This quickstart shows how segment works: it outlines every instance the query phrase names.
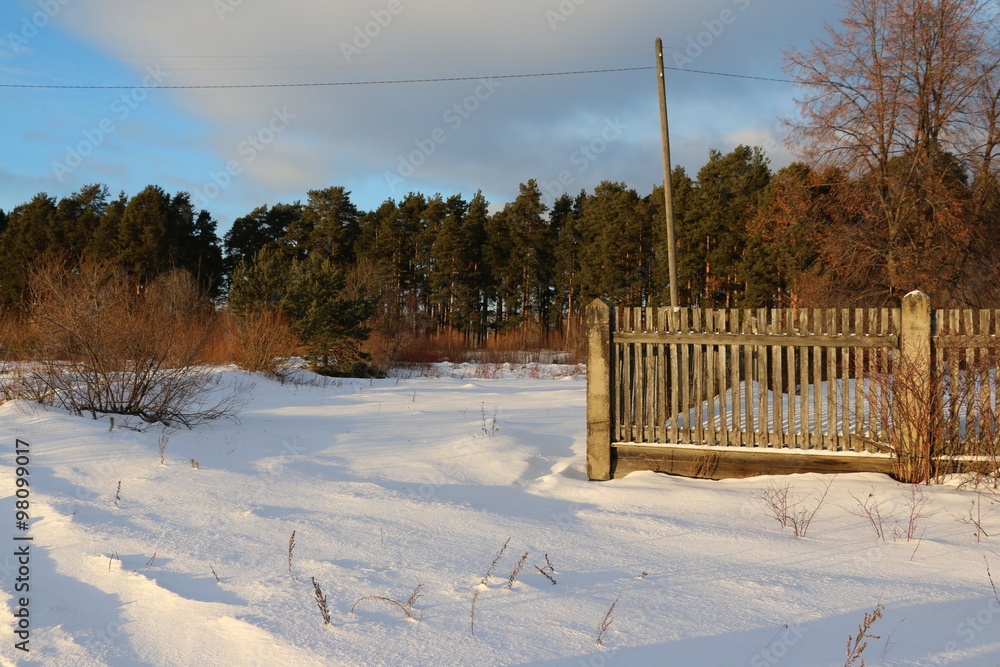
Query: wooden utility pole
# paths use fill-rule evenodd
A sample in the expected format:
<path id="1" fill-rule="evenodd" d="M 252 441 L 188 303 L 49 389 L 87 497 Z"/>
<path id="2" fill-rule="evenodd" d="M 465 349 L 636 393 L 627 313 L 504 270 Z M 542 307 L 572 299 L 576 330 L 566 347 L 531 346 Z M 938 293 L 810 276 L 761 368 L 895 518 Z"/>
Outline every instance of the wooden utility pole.
<path id="1" fill-rule="evenodd" d="M 664 178 L 664 186 L 665 212 L 668 249 L 668 259 L 670 298 L 670 305 L 674 308 L 678 307 L 677 285 L 676 253 L 674 229 L 673 198 L 671 178 L 671 169 L 665 80 L 662 47 L 662 40 L 657 38 L 655 44 L 657 60 L 658 86 L 660 109 Z"/>

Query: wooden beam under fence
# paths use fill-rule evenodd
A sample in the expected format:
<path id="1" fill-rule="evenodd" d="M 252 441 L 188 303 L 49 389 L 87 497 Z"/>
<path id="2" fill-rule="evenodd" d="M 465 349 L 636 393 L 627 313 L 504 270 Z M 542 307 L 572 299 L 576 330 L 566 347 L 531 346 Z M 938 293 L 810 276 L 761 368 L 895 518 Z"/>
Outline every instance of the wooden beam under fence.
<path id="1" fill-rule="evenodd" d="M 799 453 L 784 449 L 730 448 L 732 449 L 638 445 L 619 443 L 612 446 L 612 478 L 620 478 L 635 471 L 652 471 L 689 477 L 710 479 L 743 478 L 764 475 L 777 475 L 803 473 L 847 473 L 872 472 L 892 475 L 896 469 L 892 456 L 810 453 Z"/>

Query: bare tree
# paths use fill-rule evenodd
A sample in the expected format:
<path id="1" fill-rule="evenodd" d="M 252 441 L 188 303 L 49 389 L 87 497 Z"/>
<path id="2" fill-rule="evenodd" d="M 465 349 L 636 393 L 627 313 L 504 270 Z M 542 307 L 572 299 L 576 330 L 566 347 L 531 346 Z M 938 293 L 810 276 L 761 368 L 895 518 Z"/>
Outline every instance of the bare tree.
<path id="1" fill-rule="evenodd" d="M 944 299 L 969 302 L 968 270 L 973 256 L 984 244 L 983 207 L 976 204 L 977 190 L 966 187 L 969 175 L 978 182 L 995 183 L 993 158 L 1000 140 L 996 123 L 1000 109 L 1000 53 L 995 10 L 984 0 L 845 0 L 846 15 L 838 28 L 826 25 L 826 38 L 814 41 L 809 52 L 793 49 L 785 54 L 787 70 L 806 91 L 799 100 L 800 118 L 785 120 L 792 130 L 791 142 L 806 160 L 819 166 L 840 168 L 853 178 L 861 199 L 873 205 L 859 211 L 852 223 L 865 233 L 858 235 L 883 261 L 888 297 L 919 286 L 922 280 L 936 280 L 934 287 L 948 292 Z"/>
<path id="2" fill-rule="evenodd" d="M 996 114 L 998 65 L 997 29 L 987 3 L 976 0 L 848 0 L 840 31 L 827 24 L 827 39 L 814 41 L 808 54 L 795 48 L 785 54 L 787 69 L 808 93 L 798 100 L 802 119 L 785 121 L 793 128 L 793 140 L 807 158 L 848 169 L 852 174 L 878 173 L 887 178 L 891 160 L 920 152 L 928 157 L 941 150 L 970 161 L 969 167 L 980 168 L 997 144 L 996 128 L 989 124 L 989 114 Z"/>

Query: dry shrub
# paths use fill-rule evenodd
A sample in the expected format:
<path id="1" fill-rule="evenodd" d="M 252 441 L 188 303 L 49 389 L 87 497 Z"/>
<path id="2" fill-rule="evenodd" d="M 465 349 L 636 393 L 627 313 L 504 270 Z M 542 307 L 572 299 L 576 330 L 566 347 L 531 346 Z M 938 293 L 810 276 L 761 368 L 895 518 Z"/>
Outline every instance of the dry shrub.
<path id="1" fill-rule="evenodd" d="M 990 336 L 953 335 L 951 344 L 932 360 L 930 377 L 925 376 L 926 363 L 914 363 L 897 354 L 887 363 L 882 363 L 871 384 L 861 389 L 888 439 L 895 458 L 897 478 L 905 482 L 918 483 L 940 478 L 955 471 L 996 480 L 1000 465 L 1000 343 Z"/>
<path id="2" fill-rule="evenodd" d="M 0 360 L 9 362 L 27 359 L 27 352 L 33 345 L 30 330 L 24 318 L 15 312 L 4 309 L 0 311 Z"/>
<path id="3" fill-rule="evenodd" d="M 470 336 L 450 328 L 445 328 L 433 334 L 427 334 L 415 340 L 399 353 L 396 360 L 408 363 L 432 363 L 446 361 L 458 363 L 471 362 L 487 364 L 520 364 L 536 362 L 577 364 L 586 359 L 586 335 L 581 321 L 558 331 L 548 331 L 539 324 L 527 324 L 519 328 L 489 336 L 482 345 L 474 346 Z"/>
<path id="4" fill-rule="evenodd" d="M 287 360 L 297 352 L 300 342 L 292 327 L 285 317 L 273 310 L 262 310 L 237 316 L 228 311 L 224 314 L 231 359 L 237 366 L 250 372 L 261 373 L 281 378 L 287 374 Z"/>
<path id="5" fill-rule="evenodd" d="M 409 361 L 412 355 L 419 354 L 418 350 L 431 328 L 430 316 L 420 308 L 415 294 L 409 294 L 399 297 L 387 291 L 377 305 L 374 315 L 364 324 L 372 330 L 367 340 L 362 343 L 361 350 L 368 355 L 371 365 L 383 371 L 402 361 Z"/>
<path id="6" fill-rule="evenodd" d="M 64 408 L 74 413 L 135 415 L 145 421 L 191 426 L 217 418 L 236 416 L 248 386 L 221 387 L 216 375 L 202 368 L 205 346 L 212 334 L 215 316 L 211 304 L 189 273 L 178 271 L 166 273 L 143 288 L 118 268 L 86 261 L 70 270 L 56 264 L 33 267 L 29 282 L 29 327 L 33 340 L 32 361 L 19 364 L 4 386 L 6 397 L 24 398 Z"/>

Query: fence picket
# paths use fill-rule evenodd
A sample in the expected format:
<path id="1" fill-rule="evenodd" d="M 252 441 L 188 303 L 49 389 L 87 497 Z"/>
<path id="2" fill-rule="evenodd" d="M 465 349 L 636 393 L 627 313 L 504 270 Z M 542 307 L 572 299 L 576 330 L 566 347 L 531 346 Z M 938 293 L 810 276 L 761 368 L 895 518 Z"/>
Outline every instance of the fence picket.
<path id="1" fill-rule="evenodd" d="M 655 346 L 657 354 L 655 372 L 657 378 L 655 404 L 654 423 L 654 441 L 661 444 L 667 442 L 665 423 L 667 416 L 667 397 L 668 391 L 667 386 L 670 380 L 667 360 L 668 346 L 662 344 Z M 666 309 L 661 307 L 656 312 L 656 320 L 655 331 L 661 333 L 667 331 L 666 320 Z"/>
<path id="2" fill-rule="evenodd" d="M 810 366 L 811 348 L 805 346 L 799 350 L 798 366 L 800 386 L 799 401 L 801 431 L 806 449 L 814 449 L 814 444 L 813 434 L 814 430 L 812 423 L 809 397 L 810 393 L 809 370 Z M 799 314 L 799 323 L 800 333 L 805 334 L 811 333 L 808 309 L 800 309 Z"/>
<path id="3" fill-rule="evenodd" d="M 772 365 L 770 396 L 770 402 L 773 407 L 772 432 L 772 445 L 784 449 L 787 445 L 785 435 L 783 406 L 785 391 L 782 374 L 782 348 L 774 345 L 770 350 Z M 779 311 L 777 309 L 771 309 L 770 314 L 770 332 L 775 335 L 782 334 Z"/>
<path id="4" fill-rule="evenodd" d="M 744 428 L 748 446 L 756 447 L 757 443 L 754 402 L 753 397 L 753 383 L 754 371 L 753 364 L 754 350 L 753 346 L 744 346 L 743 355 L 743 385 L 744 415 L 746 424 Z M 744 312 L 741 324 L 741 333 L 746 334 L 752 333 L 756 324 L 751 310 L 747 309 Z"/>
<path id="5" fill-rule="evenodd" d="M 729 386 L 727 368 L 727 358 L 730 347 L 723 345 L 718 345 L 716 358 L 718 378 L 719 410 L 719 444 L 726 446 L 730 445 L 729 408 L 728 404 Z M 726 309 L 717 309 L 716 314 L 716 331 L 722 333 L 727 332 Z"/>
<path id="6" fill-rule="evenodd" d="M 741 404 L 741 393 L 740 386 L 742 351 L 741 347 L 734 344 L 728 347 L 730 375 L 730 397 L 733 413 L 733 428 L 731 437 L 736 445 L 746 446 L 745 430 L 743 426 L 743 412 Z M 730 312 L 729 332 L 735 334 L 740 332 L 741 322 L 740 311 L 733 308 Z"/>
<path id="7" fill-rule="evenodd" d="M 693 386 L 694 428 L 695 444 L 704 445 L 704 438 L 703 409 L 705 396 L 703 346 L 695 343 L 692 348 Z M 692 314 L 692 331 L 696 333 L 702 333 L 702 325 L 701 321 L 702 309 L 693 309 Z"/>
<path id="8" fill-rule="evenodd" d="M 836 355 L 837 348 L 825 348 L 824 353 L 826 358 L 827 412 L 827 439 L 826 449 L 838 452 L 840 443 L 838 434 L 839 410 L 837 396 L 837 378 Z M 826 334 L 835 336 L 838 332 L 836 310 L 830 309 L 825 312 L 826 322 Z"/>
<path id="9" fill-rule="evenodd" d="M 756 362 L 755 367 L 757 400 L 758 426 L 758 446 L 768 446 L 770 442 L 769 434 L 769 414 L 767 398 L 767 348 L 762 346 L 755 346 L 754 351 Z M 766 320 L 766 309 L 757 309 L 755 334 L 764 334 L 768 332 Z"/>
<path id="10" fill-rule="evenodd" d="M 715 416 L 716 394 L 716 345 L 704 345 L 705 363 L 706 427 L 705 432 L 706 444 L 713 445 L 718 444 Z M 704 329 L 706 333 L 716 333 L 716 322 L 714 308 L 705 308 Z"/>
<path id="11" fill-rule="evenodd" d="M 669 387 L 671 423 L 669 437 L 671 443 L 679 443 L 679 426 L 678 422 L 681 402 L 680 397 L 681 383 L 679 372 L 679 344 L 673 344 L 669 346 L 670 370 L 670 383 Z M 672 308 L 668 312 L 668 326 L 671 333 L 679 332 L 679 311 Z"/>
<path id="12" fill-rule="evenodd" d="M 787 384 L 788 428 L 789 437 L 787 442 L 791 447 L 802 448 L 804 444 L 800 438 L 796 415 L 796 401 L 798 382 L 796 371 L 798 360 L 798 354 L 796 346 L 788 345 L 785 349 L 787 362 L 786 367 Z M 795 331 L 795 311 L 789 308 L 785 313 L 785 334 L 791 336 Z"/>
<path id="13" fill-rule="evenodd" d="M 689 345 L 683 343 L 680 347 L 680 372 L 681 400 L 683 415 L 683 425 L 680 431 L 681 442 L 690 444 L 692 436 L 690 419 L 691 399 L 691 370 L 689 358 Z M 689 308 L 680 310 L 679 330 L 683 333 L 690 332 L 690 328 L 688 324 Z"/>

